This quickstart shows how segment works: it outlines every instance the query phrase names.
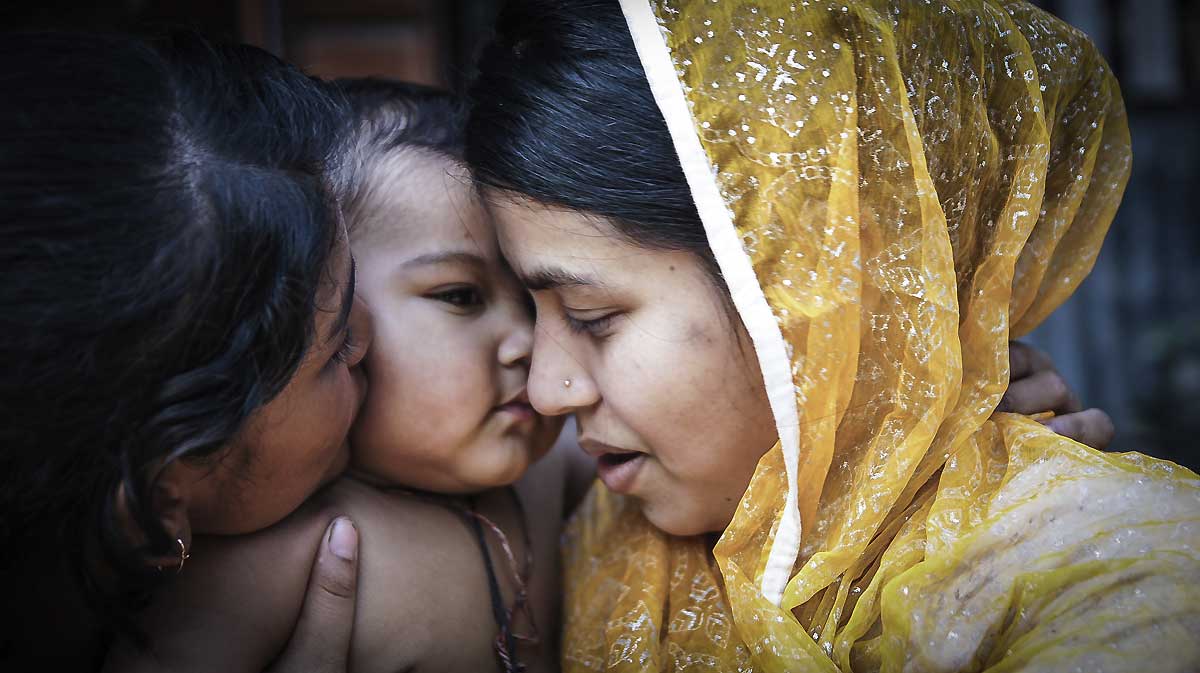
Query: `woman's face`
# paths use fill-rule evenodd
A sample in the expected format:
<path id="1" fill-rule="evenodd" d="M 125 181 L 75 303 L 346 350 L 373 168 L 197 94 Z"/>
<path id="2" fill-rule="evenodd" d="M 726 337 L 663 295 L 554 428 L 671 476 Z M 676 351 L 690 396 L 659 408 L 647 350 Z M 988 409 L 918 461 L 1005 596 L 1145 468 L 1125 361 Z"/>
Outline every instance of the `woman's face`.
<path id="1" fill-rule="evenodd" d="M 188 495 L 187 513 L 193 533 L 239 534 L 270 526 L 293 511 L 317 489 L 345 470 L 349 455 L 347 435 L 364 397 L 366 384 L 359 366 L 371 340 L 371 321 L 362 303 L 355 298 L 353 265 L 344 236 L 330 260 L 327 283 L 318 295 L 315 338 L 296 373 L 277 397 L 257 411 L 216 464 L 191 464 L 183 460 L 170 467 L 182 469 Z"/>
<path id="2" fill-rule="evenodd" d="M 700 260 L 692 253 L 647 249 L 630 243 L 602 219 L 495 192 L 490 195 L 503 253 L 535 298 L 537 313 L 529 389 L 531 403 L 546 415 L 576 414 L 582 448 L 597 459 L 598 474 L 610 490 L 636 497 L 649 521 L 668 534 L 687 535 L 723 530 L 727 526 L 761 456 L 776 442 L 776 430 L 752 347 L 739 320 L 728 313 L 725 301 Z"/>

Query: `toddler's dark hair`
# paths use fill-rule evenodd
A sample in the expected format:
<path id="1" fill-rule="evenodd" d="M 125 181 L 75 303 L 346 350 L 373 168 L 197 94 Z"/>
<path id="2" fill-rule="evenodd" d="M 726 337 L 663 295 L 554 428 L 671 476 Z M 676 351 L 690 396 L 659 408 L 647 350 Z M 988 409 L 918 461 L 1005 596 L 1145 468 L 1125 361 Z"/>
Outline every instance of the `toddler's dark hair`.
<path id="1" fill-rule="evenodd" d="M 361 209 L 370 191 L 369 175 L 382 161 L 400 151 L 415 149 L 437 153 L 459 162 L 463 149 L 464 108 L 452 93 L 421 85 L 378 78 L 337 79 L 333 84 L 345 97 L 353 117 L 341 142 L 342 158 L 337 183 L 343 207 L 352 220 Z"/>

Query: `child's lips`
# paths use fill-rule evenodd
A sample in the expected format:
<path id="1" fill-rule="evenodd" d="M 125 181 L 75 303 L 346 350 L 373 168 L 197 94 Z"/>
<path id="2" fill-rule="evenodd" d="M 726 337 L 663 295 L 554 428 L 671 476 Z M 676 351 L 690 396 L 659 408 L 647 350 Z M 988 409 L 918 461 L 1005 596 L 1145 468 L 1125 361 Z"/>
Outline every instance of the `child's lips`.
<path id="1" fill-rule="evenodd" d="M 527 401 L 515 400 L 501 405 L 495 409 L 499 412 L 509 414 L 521 421 L 532 421 L 537 419 L 537 413 Z"/>
<path id="2" fill-rule="evenodd" d="M 524 386 L 505 402 L 494 408 L 496 412 L 509 415 L 517 419 L 519 422 L 530 423 L 536 422 L 539 417 L 539 415 L 530 403 L 527 390 Z"/>

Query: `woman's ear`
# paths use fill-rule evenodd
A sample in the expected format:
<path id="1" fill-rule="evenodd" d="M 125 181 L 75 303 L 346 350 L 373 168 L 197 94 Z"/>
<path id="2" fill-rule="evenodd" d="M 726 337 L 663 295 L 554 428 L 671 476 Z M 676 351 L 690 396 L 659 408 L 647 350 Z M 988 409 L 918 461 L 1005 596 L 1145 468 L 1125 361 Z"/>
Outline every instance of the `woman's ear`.
<path id="1" fill-rule="evenodd" d="M 162 570 L 182 568 L 191 549 L 192 533 L 188 509 L 190 498 L 190 486 L 194 481 L 187 478 L 188 468 L 176 462 L 169 465 L 163 469 L 150 494 L 149 508 L 153 517 L 175 541 L 171 548 L 160 554 L 146 556 L 146 564 Z M 116 507 L 120 524 L 135 546 L 142 546 L 147 542 L 145 532 L 132 513 L 126 488 L 124 484 L 117 488 Z"/>

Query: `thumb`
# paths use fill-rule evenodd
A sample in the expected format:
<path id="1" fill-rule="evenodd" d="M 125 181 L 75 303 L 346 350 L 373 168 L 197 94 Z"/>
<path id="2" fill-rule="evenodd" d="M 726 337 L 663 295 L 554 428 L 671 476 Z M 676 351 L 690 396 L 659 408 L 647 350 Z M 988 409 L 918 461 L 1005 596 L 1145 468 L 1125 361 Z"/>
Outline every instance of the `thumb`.
<path id="1" fill-rule="evenodd" d="M 358 533 L 353 523 L 346 517 L 339 517 L 330 524 L 314 562 L 300 616 L 288 645 L 270 671 L 277 673 L 340 673 L 346 672 L 355 612 L 357 584 Z"/>

